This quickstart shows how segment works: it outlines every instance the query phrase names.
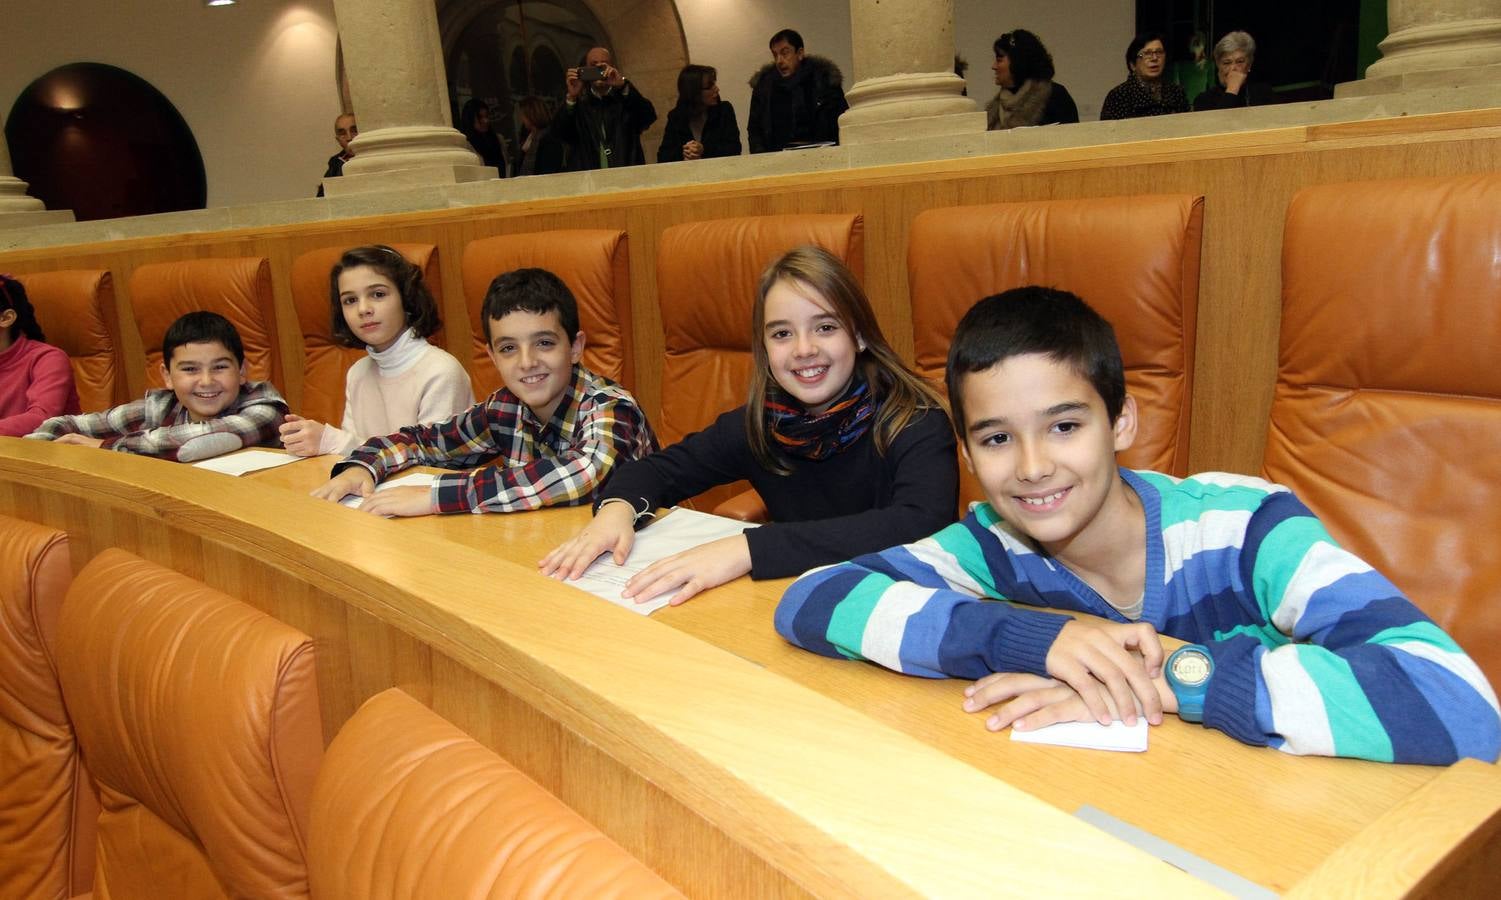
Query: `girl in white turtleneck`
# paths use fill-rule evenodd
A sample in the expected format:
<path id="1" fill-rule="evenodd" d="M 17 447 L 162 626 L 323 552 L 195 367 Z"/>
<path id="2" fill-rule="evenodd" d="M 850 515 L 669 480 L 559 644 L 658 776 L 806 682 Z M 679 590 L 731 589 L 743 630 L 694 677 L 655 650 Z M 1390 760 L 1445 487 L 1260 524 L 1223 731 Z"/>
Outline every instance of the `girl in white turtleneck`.
<path id="1" fill-rule="evenodd" d="M 331 313 L 334 339 L 349 347 L 366 346 L 368 356 L 352 365 L 346 377 L 346 399 L 342 425 L 338 427 L 289 414 L 279 433 L 287 450 L 301 456 L 347 453 L 370 437 L 393 433 L 406 426 L 444 421 L 474 404 L 470 377 L 454 357 L 425 340 L 442 326 L 436 303 L 423 280 L 421 270 L 388 246 L 376 245 L 349 249 L 331 270 Z"/>

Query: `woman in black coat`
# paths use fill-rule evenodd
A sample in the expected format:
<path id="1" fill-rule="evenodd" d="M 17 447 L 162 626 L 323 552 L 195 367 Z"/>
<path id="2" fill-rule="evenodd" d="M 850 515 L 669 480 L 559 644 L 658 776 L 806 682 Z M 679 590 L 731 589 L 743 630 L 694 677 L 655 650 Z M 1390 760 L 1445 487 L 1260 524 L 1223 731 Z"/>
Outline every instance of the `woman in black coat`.
<path id="1" fill-rule="evenodd" d="M 488 104 L 478 98 L 473 98 L 465 103 L 460 116 L 461 130 L 475 152 L 482 160 L 484 165 L 496 168 L 500 178 L 506 178 L 507 168 L 503 149 L 499 139 L 491 127 Z"/>
<path id="2" fill-rule="evenodd" d="M 1225 109 L 1272 104 L 1276 102 L 1270 87 L 1263 82 L 1249 80 L 1256 49 L 1255 40 L 1246 31 L 1233 31 L 1226 34 L 1214 47 L 1213 54 L 1219 81 L 1196 98 L 1193 105 L 1195 111 Z"/>
<path id="3" fill-rule="evenodd" d="M 715 68 L 698 65 L 688 65 L 681 70 L 678 80 L 678 100 L 668 116 L 657 158 L 657 162 L 664 162 L 741 155 L 740 131 L 732 105 L 721 101 Z"/>
<path id="4" fill-rule="evenodd" d="M 1052 80 L 1055 72 L 1052 58 L 1039 38 L 1029 31 L 1018 29 L 1001 35 L 993 44 L 995 61 L 992 68 L 998 90 L 986 108 L 988 130 L 1003 130 L 1018 127 L 1079 122 L 1076 103 L 1064 86 Z"/>

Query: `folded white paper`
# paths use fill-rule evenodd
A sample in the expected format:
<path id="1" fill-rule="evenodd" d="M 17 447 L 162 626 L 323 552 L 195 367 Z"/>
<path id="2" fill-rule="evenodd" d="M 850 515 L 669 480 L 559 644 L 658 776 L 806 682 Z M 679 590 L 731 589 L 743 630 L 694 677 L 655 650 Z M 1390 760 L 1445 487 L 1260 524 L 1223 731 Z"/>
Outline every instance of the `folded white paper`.
<path id="1" fill-rule="evenodd" d="M 1093 722 L 1064 722 L 1029 731 L 1010 730 L 1012 741 L 1068 747 L 1126 752 L 1142 752 L 1147 749 L 1149 724 L 1144 716 L 1138 716 L 1136 724 L 1129 726 L 1118 720 L 1111 722 L 1108 726 Z"/>
<path id="2" fill-rule="evenodd" d="M 603 555 L 591 565 L 578 580 L 565 582 L 642 615 L 647 615 L 669 604 L 676 591 L 660 595 L 643 604 L 621 597 L 621 591 L 629 579 L 655 562 L 677 553 L 721 538 L 739 534 L 753 525 L 745 522 L 682 508 L 674 508 L 671 513 L 641 530 L 637 535 L 626 564 L 617 566 L 609 554 Z"/>
<path id="3" fill-rule="evenodd" d="M 231 475 L 238 476 L 252 472 L 276 467 L 299 461 L 301 457 L 277 451 L 252 449 L 200 461 L 192 464 L 196 467 Z"/>

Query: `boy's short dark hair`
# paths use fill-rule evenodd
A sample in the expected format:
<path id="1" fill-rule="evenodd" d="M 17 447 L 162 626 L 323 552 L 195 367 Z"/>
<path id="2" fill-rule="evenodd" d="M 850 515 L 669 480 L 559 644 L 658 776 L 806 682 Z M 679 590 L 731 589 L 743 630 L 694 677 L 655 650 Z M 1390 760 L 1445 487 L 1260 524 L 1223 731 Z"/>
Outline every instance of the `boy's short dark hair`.
<path id="1" fill-rule="evenodd" d="M 552 272 L 541 268 L 520 268 L 497 276 L 490 284 L 483 303 L 481 319 L 486 345 L 491 344 L 491 319 L 499 319 L 512 312 L 519 310 L 541 315 L 551 311 L 557 311 L 567 341 L 571 344 L 579 330 L 579 320 L 576 300 L 566 284 Z"/>
<path id="2" fill-rule="evenodd" d="M 1093 386 L 1104 402 L 1110 421 L 1115 422 L 1125 403 L 1124 368 L 1112 325 L 1073 293 L 1048 287 L 1028 286 L 1009 290 L 980 300 L 961 318 L 952 340 L 946 366 L 946 383 L 953 414 L 953 422 L 962 442 L 966 431 L 961 384 L 965 374 L 988 370 L 1011 357 L 1039 353 L 1070 366 Z"/>
<path id="3" fill-rule="evenodd" d="M 173 354 L 178 347 L 192 343 L 219 342 L 233 354 L 238 364 L 244 364 L 244 353 L 241 339 L 233 324 L 225 317 L 217 313 L 206 311 L 196 311 L 185 314 L 172 323 L 167 330 L 162 343 L 163 364 L 170 368 Z"/>
<path id="4" fill-rule="evenodd" d="M 771 38 L 768 45 L 770 47 L 774 46 L 778 43 L 784 41 L 788 43 L 794 50 L 804 50 L 804 42 L 799 32 L 792 29 L 782 29 L 774 34 Z"/>

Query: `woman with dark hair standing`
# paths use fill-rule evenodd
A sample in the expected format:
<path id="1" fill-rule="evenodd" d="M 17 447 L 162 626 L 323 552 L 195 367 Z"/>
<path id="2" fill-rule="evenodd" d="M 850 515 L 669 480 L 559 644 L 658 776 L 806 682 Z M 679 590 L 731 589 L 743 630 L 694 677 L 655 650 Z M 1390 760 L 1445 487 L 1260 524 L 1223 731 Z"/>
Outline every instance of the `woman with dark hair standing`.
<path id="1" fill-rule="evenodd" d="M 1019 29 L 1002 35 L 994 42 L 995 61 L 992 68 L 998 90 L 986 108 L 988 130 L 1002 130 L 1016 127 L 1079 122 L 1077 106 L 1066 88 L 1052 80 L 1054 73 L 1053 60 L 1040 39 L 1029 31 Z"/>
<path id="2" fill-rule="evenodd" d="M 1125 56 L 1128 72 L 1127 79 L 1108 93 L 1102 106 L 1101 120 L 1142 117 L 1187 112 L 1188 106 L 1185 92 L 1181 86 L 1164 78 L 1166 63 L 1165 41 L 1160 33 L 1149 33 L 1136 36 L 1128 46 Z"/>
<path id="3" fill-rule="evenodd" d="M 20 281 L 0 274 L 0 436 L 22 437 L 36 430 L 45 420 L 56 416 L 78 414 L 81 410 L 70 359 L 63 350 L 45 343 L 45 336 L 35 317 L 34 310 Z"/>
<path id="4" fill-rule="evenodd" d="M 721 101 L 714 67 L 688 64 L 679 73 L 677 103 L 669 113 L 657 158 L 657 162 L 665 162 L 741 155 L 741 143 L 737 120 L 731 103 Z"/>
<path id="5" fill-rule="evenodd" d="M 567 167 L 566 150 L 560 138 L 552 133 L 553 112 L 539 96 L 529 95 L 518 101 L 518 113 L 526 135 L 522 142 L 516 172 L 517 176 L 552 174 L 564 171 Z"/>
<path id="6" fill-rule="evenodd" d="M 501 143 L 491 126 L 488 103 L 478 98 L 473 98 L 466 102 L 461 111 L 461 131 L 475 151 L 481 158 L 484 165 L 496 168 L 501 179 L 507 176 L 507 169 L 504 151 Z"/>

